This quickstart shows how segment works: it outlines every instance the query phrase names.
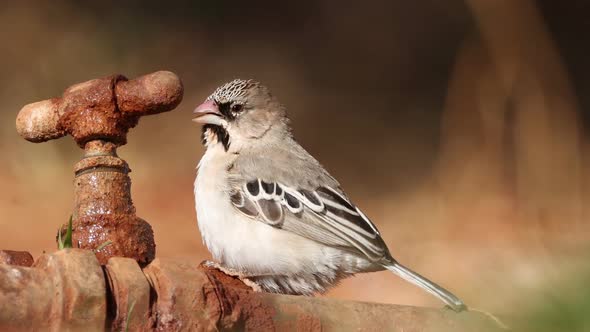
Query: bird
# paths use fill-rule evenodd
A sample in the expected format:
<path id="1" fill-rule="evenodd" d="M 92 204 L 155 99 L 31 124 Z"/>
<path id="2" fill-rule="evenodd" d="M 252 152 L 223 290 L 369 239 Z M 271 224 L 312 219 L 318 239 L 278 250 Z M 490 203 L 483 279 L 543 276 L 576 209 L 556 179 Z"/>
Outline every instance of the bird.
<path id="1" fill-rule="evenodd" d="M 238 277 L 257 291 L 296 295 L 309 295 L 322 294 L 345 278 L 361 273 L 388 270 L 439 298 L 449 308 L 457 312 L 468 309 L 462 300 L 447 290 L 401 264 L 393 258 L 377 227 L 347 196 L 336 179 L 309 153 L 293 137 L 286 109 L 265 85 L 251 79 L 235 79 L 220 86 L 195 109 L 193 121 L 202 125 L 202 142 L 206 149 L 198 164 L 194 190 L 198 229 L 213 259 L 205 264 Z"/>

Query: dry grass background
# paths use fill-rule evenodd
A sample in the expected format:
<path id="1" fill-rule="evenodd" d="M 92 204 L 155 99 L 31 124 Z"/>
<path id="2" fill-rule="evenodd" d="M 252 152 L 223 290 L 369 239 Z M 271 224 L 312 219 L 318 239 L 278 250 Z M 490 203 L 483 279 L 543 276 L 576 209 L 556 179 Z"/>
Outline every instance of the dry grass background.
<path id="1" fill-rule="evenodd" d="M 35 256 L 55 249 L 56 228 L 68 219 L 72 205 L 72 168 L 82 153 L 69 138 L 42 144 L 27 143 L 16 134 L 13 123 L 19 109 L 27 103 L 56 96 L 71 84 L 119 72 L 131 77 L 162 69 L 174 71 L 183 79 L 186 91 L 183 103 L 172 112 L 142 119 L 118 154 L 132 166 L 132 195 L 139 215 L 153 224 L 159 257 L 183 257 L 196 263 L 209 257 L 197 230 L 192 190 L 195 167 L 204 150 L 199 143 L 200 129 L 190 121 L 192 109 L 219 84 L 236 77 L 257 79 L 267 84 L 289 109 L 297 139 L 339 179 L 350 196 L 378 226 L 396 258 L 451 289 L 472 306 L 503 313 L 528 302 L 542 289 L 551 289 L 587 264 L 590 239 L 588 220 L 589 149 L 585 125 L 589 105 L 590 68 L 584 60 L 588 45 L 582 0 L 567 4 L 500 1 L 493 6 L 483 0 L 409 3 L 372 1 L 353 4 L 307 1 L 279 4 L 269 1 L 241 3 L 231 1 L 160 3 L 155 1 L 103 2 L 81 5 L 73 1 L 39 2 L 13 2 L 0 8 L 1 67 L 0 96 L 0 248 L 31 251 Z M 436 300 L 384 271 L 350 278 L 329 293 L 330 297 L 370 301 L 438 306 Z"/>

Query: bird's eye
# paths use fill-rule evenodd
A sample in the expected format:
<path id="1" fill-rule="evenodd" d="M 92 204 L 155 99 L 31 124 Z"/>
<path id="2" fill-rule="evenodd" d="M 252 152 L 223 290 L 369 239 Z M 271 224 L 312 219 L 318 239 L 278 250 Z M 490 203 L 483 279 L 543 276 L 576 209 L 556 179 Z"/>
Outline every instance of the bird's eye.
<path id="1" fill-rule="evenodd" d="M 241 112 L 243 109 L 243 105 L 239 104 L 233 104 L 231 107 L 232 112 L 237 113 Z"/>

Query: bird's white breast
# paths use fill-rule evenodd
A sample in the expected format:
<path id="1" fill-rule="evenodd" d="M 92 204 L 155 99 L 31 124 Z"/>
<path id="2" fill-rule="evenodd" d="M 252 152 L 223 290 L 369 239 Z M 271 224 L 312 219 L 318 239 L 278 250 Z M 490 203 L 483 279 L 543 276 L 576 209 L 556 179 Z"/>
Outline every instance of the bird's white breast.
<path id="1" fill-rule="evenodd" d="M 228 193 L 229 189 L 226 170 L 236 156 L 225 152 L 220 144 L 209 147 L 199 164 L 195 187 L 196 208 L 199 228 L 204 242 L 215 260 L 228 267 L 250 273 L 273 274 L 297 274 L 306 270 L 313 271 L 318 260 L 325 259 L 325 247 L 315 242 L 265 224 L 260 221 L 251 219 L 243 215 L 231 205 Z"/>

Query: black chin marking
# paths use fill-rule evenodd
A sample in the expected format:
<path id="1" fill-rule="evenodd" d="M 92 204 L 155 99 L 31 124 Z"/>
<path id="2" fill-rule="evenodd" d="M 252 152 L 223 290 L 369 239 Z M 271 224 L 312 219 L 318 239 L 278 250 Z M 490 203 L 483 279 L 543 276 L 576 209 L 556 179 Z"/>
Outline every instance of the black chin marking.
<path id="1" fill-rule="evenodd" d="M 202 143 L 207 146 L 206 134 L 209 129 L 214 134 L 216 138 L 218 143 L 222 143 L 225 151 L 227 152 L 230 146 L 230 139 L 229 135 L 226 130 L 222 127 L 218 125 L 209 124 L 205 124 L 202 128 Z"/>

